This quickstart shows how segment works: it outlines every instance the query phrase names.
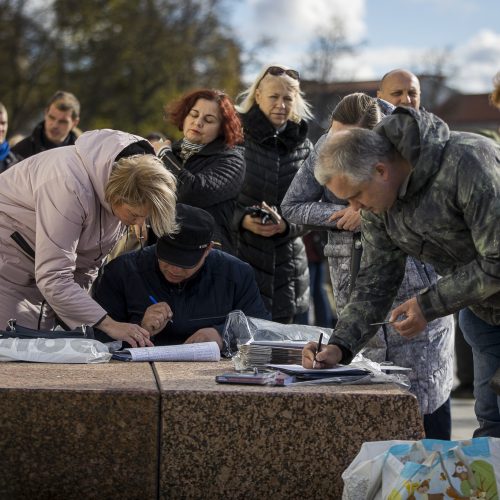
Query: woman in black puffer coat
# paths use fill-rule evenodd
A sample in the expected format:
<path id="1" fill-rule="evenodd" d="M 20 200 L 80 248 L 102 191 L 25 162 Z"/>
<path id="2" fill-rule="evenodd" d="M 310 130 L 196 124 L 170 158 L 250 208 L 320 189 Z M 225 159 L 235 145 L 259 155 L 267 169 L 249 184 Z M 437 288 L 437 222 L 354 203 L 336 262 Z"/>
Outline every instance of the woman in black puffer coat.
<path id="1" fill-rule="evenodd" d="M 288 323 L 292 322 L 296 314 L 306 311 L 309 306 L 309 279 L 307 261 L 304 245 L 300 237 L 303 233 L 302 226 L 288 222 L 279 215 L 279 206 L 295 174 L 312 149 L 312 144 L 307 138 L 307 125 L 304 119 L 311 117 L 309 107 L 302 97 L 298 73 L 283 66 L 266 66 L 250 88 L 240 96 L 242 100 L 237 108 L 240 112 L 245 136 L 245 151 L 246 173 L 233 221 L 237 233 L 238 257 L 250 263 L 254 269 L 261 294 L 267 307 L 272 314 L 273 321 Z M 252 208 L 259 207 L 272 214 L 274 219 L 261 214 L 251 213 Z"/>

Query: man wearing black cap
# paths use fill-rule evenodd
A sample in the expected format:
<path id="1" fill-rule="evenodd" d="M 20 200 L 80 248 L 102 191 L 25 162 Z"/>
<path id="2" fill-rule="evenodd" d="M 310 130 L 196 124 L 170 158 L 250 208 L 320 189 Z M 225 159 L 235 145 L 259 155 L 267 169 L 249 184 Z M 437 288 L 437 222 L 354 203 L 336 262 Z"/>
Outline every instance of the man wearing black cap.
<path id="1" fill-rule="evenodd" d="M 226 316 L 232 310 L 242 310 L 246 315 L 258 318 L 270 319 L 259 292 L 252 269 L 249 265 L 226 253 L 213 249 L 212 239 L 215 225 L 213 217 L 205 210 L 187 205 L 177 204 L 177 221 L 180 229 L 176 235 L 160 237 L 156 244 L 139 251 L 121 255 L 106 265 L 93 296 L 112 318 L 139 324 L 151 333 L 154 345 L 165 345 L 211 341 L 216 341 L 222 349 L 222 332 Z"/>

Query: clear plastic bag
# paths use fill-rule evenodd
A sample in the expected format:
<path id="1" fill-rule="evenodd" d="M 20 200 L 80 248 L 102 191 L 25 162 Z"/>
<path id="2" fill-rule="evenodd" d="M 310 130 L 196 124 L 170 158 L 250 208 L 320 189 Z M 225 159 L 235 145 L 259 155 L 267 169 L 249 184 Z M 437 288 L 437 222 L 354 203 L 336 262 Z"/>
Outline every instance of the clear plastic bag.
<path id="1" fill-rule="evenodd" d="M 333 330 L 328 328 L 305 325 L 289 324 L 283 324 L 256 318 L 248 317 L 241 311 L 233 311 L 227 317 L 223 333 L 223 355 L 232 358 L 236 369 L 241 370 L 250 368 L 247 362 L 239 352 L 239 346 L 252 341 L 311 341 L 317 342 L 321 333 L 323 333 L 322 343 L 327 343 Z M 370 360 L 359 353 L 351 362 L 350 366 L 368 370 L 372 373 L 369 378 L 358 381 L 364 384 L 394 383 L 408 390 L 411 384 L 408 377 L 403 373 L 385 373 L 380 364 Z M 329 383 L 327 379 L 323 383 Z M 310 383 L 319 383 L 315 381 Z"/>
<path id="2" fill-rule="evenodd" d="M 284 324 L 262 319 L 248 317 L 241 311 L 237 310 L 229 313 L 224 327 L 223 336 L 223 340 L 224 344 L 223 351 L 224 356 L 231 357 L 237 355 L 239 346 L 253 340 L 284 341 L 318 341 L 320 333 L 323 333 L 323 343 L 327 343 L 333 329 L 306 325 L 288 324 Z"/>
<path id="3" fill-rule="evenodd" d="M 42 338 L 33 339 L 13 338 L 0 339 L 0 361 L 23 361 L 53 363 L 71 363 L 75 364 L 82 363 L 101 363 L 108 362 L 111 358 L 111 354 L 107 345 L 94 339 L 68 338 L 69 339 L 59 338 L 52 339 Z"/>

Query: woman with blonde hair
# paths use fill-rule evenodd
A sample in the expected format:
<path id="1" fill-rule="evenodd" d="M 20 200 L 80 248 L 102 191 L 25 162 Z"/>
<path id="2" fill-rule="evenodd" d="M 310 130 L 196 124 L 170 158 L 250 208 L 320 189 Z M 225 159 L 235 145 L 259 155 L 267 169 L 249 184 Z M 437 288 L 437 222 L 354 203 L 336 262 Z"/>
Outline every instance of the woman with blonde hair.
<path id="1" fill-rule="evenodd" d="M 140 224 L 148 217 L 155 232 L 161 236 L 175 231 L 176 181 L 155 155 L 151 144 L 140 137 L 114 130 L 97 130 L 82 134 L 73 146 L 53 149 L 28 158 L 2 174 L 3 181 L 0 185 L 0 329 L 5 327 L 9 319 L 14 318 L 18 324 L 28 327 L 50 329 L 57 323 L 69 328 L 85 325 L 96 326 L 115 339 L 123 340 L 134 346 L 152 345 L 149 339 L 149 333 L 138 325 L 116 322 L 87 293 L 106 256 L 123 233 L 124 226 Z"/>
<path id="2" fill-rule="evenodd" d="M 284 323 L 291 323 L 297 314 L 305 312 L 309 305 L 309 280 L 306 253 L 301 239 L 302 227 L 289 222 L 280 215 L 278 208 L 289 185 L 303 161 L 307 158 L 313 146 L 307 138 L 308 127 L 306 121 L 312 117 L 310 109 L 301 92 L 299 72 L 282 65 L 268 65 L 263 68 L 250 87 L 240 95 L 237 109 L 240 113 L 244 129 L 246 174 L 233 221 L 238 243 L 238 257 L 253 266 L 261 294 L 273 320 Z"/>

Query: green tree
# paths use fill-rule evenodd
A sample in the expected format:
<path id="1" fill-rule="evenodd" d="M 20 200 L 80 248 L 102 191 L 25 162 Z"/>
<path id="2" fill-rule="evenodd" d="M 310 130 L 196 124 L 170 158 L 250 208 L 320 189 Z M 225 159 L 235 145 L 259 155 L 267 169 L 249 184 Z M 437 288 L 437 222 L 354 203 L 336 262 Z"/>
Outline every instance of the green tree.
<path id="1" fill-rule="evenodd" d="M 23 122 L 29 122 L 39 116 L 47 98 L 54 92 L 54 81 L 49 76 L 54 74 L 57 63 L 54 42 L 47 27 L 50 22 L 50 10 L 45 7 L 34 7 L 26 0 L 0 0 L 0 66 L 2 70 L 0 81 L 0 100 L 7 106 L 9 113 L 10 131 L 23 128 Z"/>
<path id="2" fill-rule="evenodd" d="M 32 87 L 43 81 L 54 84 L 49 92 L 45 87 L 38 92 L 45 91 L 45 100 L 57 88 L 72 91 L 80 99 L 82 106 L 82 129 L 109 127 L 144 134 L 152 130 L 162 130 L 170 135 L 178 133 L 168 128 L 163 117 L 163 106 L 190 88 L 206 86 L 224 89 L 232 96 L 240 89 L 240 49 L 231 32 L 222 21 L 222 0 L 216 0 L 85 0 L 54 0 L 48 11 L 44 22 L 36 25 L 46 37 L 50 64 L 45 64 L 31 81 Z M 27 3 L 0 0 L 0 4 L 12 3 L 23 4 L 25 25 L 29 20 Z"/>

